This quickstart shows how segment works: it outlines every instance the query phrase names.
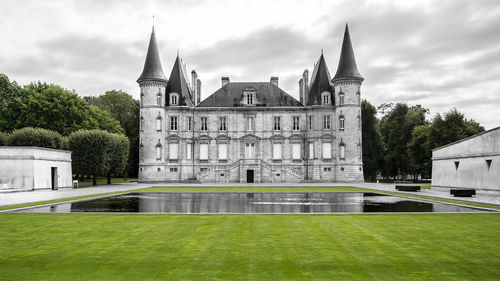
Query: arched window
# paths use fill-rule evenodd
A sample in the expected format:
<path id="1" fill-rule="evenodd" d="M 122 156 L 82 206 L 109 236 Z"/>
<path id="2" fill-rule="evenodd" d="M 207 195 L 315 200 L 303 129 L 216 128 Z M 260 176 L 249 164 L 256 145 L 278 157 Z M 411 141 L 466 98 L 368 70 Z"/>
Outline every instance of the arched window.
<path id="1" fill-rule="evenodd" d="M 345 128 L 345 117 L 342 115 L 340 115 L 339 120 L 339 130 L 344 130 Z"/>
<path id="2" fill-rule="evenodd" d="M 161 143 L 158 142 L 158 143 L 155 148 L 156 158 L 156 159 L 160 160 L 162 157 L 162 147 Z"/>
<path id="3" fill-rule="evenodd" d="M 156 130 L 158 131 L 162 131 L 162 120 L 161 116 L 158 116 L 156 120 Z"/>
<path id="4" fill-rule="evenodd" d="M 339 146 L 339 156 L 340 160 L 345 160 L 345 145 L 342 141 Z"/>
<path id="5" fill-rule="evenodd" d="M 157 106 L 161 106 L 162 95 L 160 91 L 157 95 Z"/>
<path id="6" fill-rule="evenodd" d="M 177 93 L 171 93 L 170 96 L 170 103 L 168 103 L 172 106 L 177 106 L 179 103 L 179 97 Z"/>
<path id="7" fill-rule="evenodd" d="M 324 92 L 322 95 L 322 104 L 326 104 L 324 105 L 330 104 L 330 93 L 328 92 Z"/>
<path id="8" fill-rule="evenodd" d="M 340 90 L 339 95 L 339 105 L 342 106 L 344 105 L 344 92 L 343 94 L 342 90 Z"/>

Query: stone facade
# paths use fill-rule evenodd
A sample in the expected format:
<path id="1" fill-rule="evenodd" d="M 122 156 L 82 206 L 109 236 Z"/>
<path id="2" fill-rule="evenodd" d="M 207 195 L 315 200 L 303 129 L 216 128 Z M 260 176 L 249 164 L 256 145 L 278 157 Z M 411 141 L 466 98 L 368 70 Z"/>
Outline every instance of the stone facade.
<path id="1" fill-rule="evenodd" d="M 0 189 L 26 190 L 43 189 L 57 189 L 65 187 L 72 187 L 71 153 L 70 151 L 33 147 L 0 146 Z"/>
<path id="2" fill-rule="evenodd" d="M 271 77 L 270 82 L 244 82 L 236 83 L 230 82 L 228 77 L 223 77 L 221 88 L 205 100 L 200 101 L 201 82 L 193 70 L 190 84 L 181 59 L 177 57 L 169 80 L 164 77 L 158 55 L 151 45 L 157 42 L 153 31 L 143 73 L 138 81 L 141 90 L 139 182 L 178 182 L 189 181 L 212 182 L 290 182 L 313 181 L 322 182 L 363 181 L 361 142 L 361 124 L 360 89 L 363 79 L 357 72 L 347 27 L 336 77 L 331 79 L 322 53 L 312 74 L 310 84 L 307 69 L 299 82 L 300 102 L 278 87 L 278 77 Z"/>
<path id="3" fill-rule="evenodd" d="M 489 190 L 500 190 L 500 152 L 500 127 L 487 131 L 459 141 L 433 150 L 432 185 L 433 188 L 471 188 Z"/>

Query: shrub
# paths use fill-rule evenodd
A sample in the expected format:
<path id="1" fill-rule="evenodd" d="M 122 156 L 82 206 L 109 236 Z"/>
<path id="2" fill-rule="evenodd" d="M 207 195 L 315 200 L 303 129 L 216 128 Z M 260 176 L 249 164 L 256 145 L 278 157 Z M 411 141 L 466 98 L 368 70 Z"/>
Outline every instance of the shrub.
<path id="1" fill-rule="evenodd" d="M 8 137 L 9 135 L 6 133 L 1 133 L 0 131 L 0 146 L 7 145 Z"/>
<path id="2" fill-rule="evenodd" d="M 8 136 L 6 144 L 13 146 L 32 146 L 48 148 L 57 149 L 65 149 L 63 138 L 59 133 L 50 130 L 39 128 L 26 127 L 21 129 L 15 130 Z"/>

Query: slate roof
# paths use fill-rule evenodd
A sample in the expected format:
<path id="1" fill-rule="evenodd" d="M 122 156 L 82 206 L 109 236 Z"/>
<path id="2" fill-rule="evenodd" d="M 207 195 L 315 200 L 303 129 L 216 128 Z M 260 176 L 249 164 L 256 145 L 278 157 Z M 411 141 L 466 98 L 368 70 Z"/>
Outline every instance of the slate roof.
<path id="1" fill-rule="evenodd" d="M 346 24 L 344 36 L 341 51 L 338 68 L 333 80 L 347 78 L 354 78 L 363 79 L 357 68 L 353 50 L 352 44 L 349 33 L 348 25 Z"/>
<path id="2" fill-rule="evenodd" d="M 197 107 L 232 107 L 245 106 L 242 104 L 244 91 L 247 89 L 254 89 L 256 92 L 256 107 L 263 106 L 269 107 L 286 106 L 297 106 L 302 107 L 303 105 L 293 97 L 288 94 L 271 82 L 229 82 L 204 100 Z"/>
<path id="3" fill-rule="evenodd" d="M 193 99 L 191 91 L 186 73 L 187 73 L 181 59 L 178 54 L 176 59 L 169 78 L 169 82 L 166 89 L 167 97 L 169 97 L 169 93 L 178 93 L 180 97 L 178 105 L 184 105 L 193 106 Z M 166 104 L 169 105 L 170 98 L 166 99 Z"/>
<path id="4" fill-rule="evenodd" d="M 326 91 L 331 93 L 335 92 L 330 82 L 331 80 L 329 71 L 326 62 L 322 53 L 318 61 L 315 65 L 311 79 L 308 96 L 307 102 L 306 106 L 315 105 L 321 105 L 321 93 Z"/>
<path id="5" fill-rule="evenodd" d="M 168 82 L 163 72 L 159 52 L 158 45 L 155 34 L 154 27 L 153 27 L 151 35 L 147 53 L 142 75 L 138 78 L 137 82 L 148 81 L 158 81 Z"/>

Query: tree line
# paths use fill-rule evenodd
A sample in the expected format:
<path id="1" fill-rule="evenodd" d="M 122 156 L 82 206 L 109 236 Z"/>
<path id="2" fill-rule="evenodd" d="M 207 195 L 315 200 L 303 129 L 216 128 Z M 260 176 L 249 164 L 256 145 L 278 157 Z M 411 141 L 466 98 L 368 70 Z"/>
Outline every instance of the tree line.
<path id="1" fill-rule="evenodd" d="M 364 99 L 361 104 L 362 118 L 362 133 L 364 173 L 367 180 L 375 181 L 378 174 L 387 180 L 393 180 L 397 178 L 416 180 L 420 178 L 430 179 L 432 168 L 432 149 L 451 143 L 484 131 L 484 127 L 474 120 L 465 118 L 465 115 L 454 108 L 442 115 L 438 113 L 428 120 L 429 110 L 419 105 L 409 105 L 405 103 L 388 103 L 375 107 Z"/>

